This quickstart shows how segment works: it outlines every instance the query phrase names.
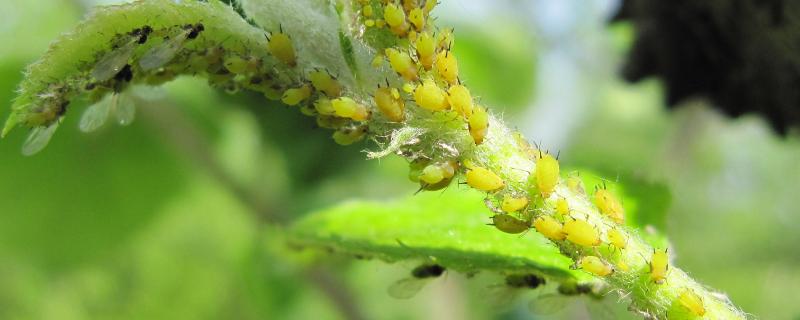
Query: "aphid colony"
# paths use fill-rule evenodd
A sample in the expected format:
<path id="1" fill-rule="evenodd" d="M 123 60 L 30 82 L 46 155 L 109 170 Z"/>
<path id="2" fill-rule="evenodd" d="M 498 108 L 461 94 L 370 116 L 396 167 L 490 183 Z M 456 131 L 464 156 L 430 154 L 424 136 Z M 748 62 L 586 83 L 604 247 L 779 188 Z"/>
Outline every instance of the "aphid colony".
<path id="1" fill-rule="evenodd" d="M 451 50 L 453 43 L 452 29 L 433 32 L 427 22 L 430 12 L 437 3 L 433 0 L 425 1 L 411 0 L 395 1 L 379 0 L 358 0 L 361 21 L 368 31 L 397 36 L 399 45 L 381 50 L 372 64 L 378 69 L 386 63 L 403 80 L 402 90 L 392 87 L 387 80 L 386 87 L 379 86 L 373 94 L 375 104 L 382 115 L 391 122 L 403 122 L 406 117 L 405 100 L 413 101 L 417 107 L 432 112 L 450 112 L 461 117 L 457 121 L 463 121 L 463 127 L 470 135 L 476 145 L 482 144 L 488 133 L 489 117 L 485 108 L 476 104 L 469 90 L 460 83 L 458 62 Z"/>
<path id="2" fill-rule="evenodd" d="M 301 112 L 317 116 L 317 124 L 321 127 L 336 129 L 333 138 L 339 144 L 351 144 L 362 139 L 367 132 L 367 126 L 362 123 L 370 117 L 370 112 L 362 102 L 343 96 L 344 89 L 334 76 L 323 70 L 298 70 L 297 55 L 289 35 L 280 26 L 277 31 L 265 34 L 260 52 L 226 48 L 225 39 L 216 41 L 204 36 L 205 26 L 201 23 L 155 28 L 147 25 L 114 36 L 107 50 L 96 54 L 96 63 L 84 64 L 75 79 L 51 85 L 30 104 L 37 104 L 25 118 L 25 124 L 35 127 L 23 146 L 23 154 L 31 155 L 44 148 L 57 127 L 71 100 L 85 92 L 90 105 L 84 113 L 80 122 L 80 130 L 88 132 L 98 129 L 113 115 L 119 124 L 128 125 L 135 116 L 134 100 L 126 91 L 133 84 L 157 85 L 173 79 L 182 74 L 204 74 L 212 85 L 233 93 L 243 88 L 261 92 L 269 99 L 282 101 L 289 106 L 302 105 Z M 389 103 L 399 101 L 390 93 Z M 296 81 L 298 73 L 307 80 Z"/>

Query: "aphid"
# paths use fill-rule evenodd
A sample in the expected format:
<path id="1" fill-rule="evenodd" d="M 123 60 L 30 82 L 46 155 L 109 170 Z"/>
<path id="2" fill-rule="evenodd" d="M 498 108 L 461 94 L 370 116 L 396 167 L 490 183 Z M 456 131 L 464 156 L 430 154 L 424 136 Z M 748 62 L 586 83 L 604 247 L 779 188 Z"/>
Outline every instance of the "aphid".
<path id="1" fill-rule="evenodd" d="M 414 91 L 414 99 L 417 105 L 424 109 L 432 111 L 441 111 L 449 108 L 445 93 L 433 80 L 428 78 L 428 79 L 423 80 L 422 84 L 417 86 Z"/>
<path id="2" fill-rule="evenodd" d="M 417 66 L 411 58 L 409 54 L 403 51 L 393 48 L 388 48 L 385 50 L 385 54 L 388 59 L 393 70 L 399 74 L 408 81 L 413 81 L 417 79 L 418 75 L 417 70 Z"/>
<path id="3" fill-rule="evenodd" d="M 349 145 L 362 140 L 365 136 L 368 131 L 368 127 L 365 125 L 360 126 L 352 127 L 344 127 L 339 129 L 333 133 L 333 138 L 336 143 L 344 146 Z"/>
<path id="4" fill-rule="evenodd" d="M 133 120 L 135 116 L 135 107 L 132 100 L 123 94 L 116 93 L 112 93 L 86 109 L 82 115 L 79 125 L 79 129 L 84 132 L 92 132 L 104 125 L 111 114 L 115 116 L 118 124 L 124 126 L 130 124 Z"/>
<path id="5" fill-rule="evenodd" d="M 371 66 L 374 68 L 379 68 L 383 65 L 384 59 L 384 55 L 380 53 L 376 55 L 371 62 Z"/>
<path id="6" fill-rule="evenodd" d="M 368 5 L 364 5 L 362 9 L 362 13 L 364 17 L 369 17 L 373 16 L 373 8 L 371 5 L 367 4 Z"/>
<path id="7" fill-rule="evenodd" d="M 700 296 L 699 296 L 690 289 L 685 288 L 678 297 L 678 302 L 695 316 L 704 316 L 706 312 L 703 301 Z"/>
<path id="8" fill-rule="evenodd" d="M 595 275 L 603 277 L 612 274 L 614 271 L 613 267 L 605 262 L 601 259 L 595 256 L 585 256 L 580 259 L 577 264 L 584 270 Z"/>
<path id="9" fill-rule="evenodd" d="M 589 247 L 596 246 L 601 244 L 601 239 L 598 232 L 591 223 L 585 220 L 576 219 L 572 218 L 564 223 L 563 231 L 566 235 L 566 239 L 571 242 L 579 245 Z"/>
<path id="10" fill-rule="evenodd" d="M 488 294 L 493 306 L 503 306 L 507 305 L 524 290 L 530 290 L 535 289 L 546 284 L 546 280 L 543 278 L 535 274 L 512 274 L 505 277 L 504 284 L 499 286 L 493 286 L 492 291 Z"/>
<path id="11" fill-rule="evenodd" d="M 625 214 L 624 209 L 620 201 L 609 191 L 604 187 L 602 188 L 598 188 L 595 192 L 594 199 L 596 205 L 602 214 L 606 215 L 614 221 L 619 224 L 624 224 Z"/>
<path id="12" fill-rule="evenodd" d="M 352 119 L 358 121 L 364 121 L 369 119 L 370 114 L 368 109 L 363 105 L 359 103 L 348 97 L 341 97 L 336 99 L 331 100 L 332 105 L 336 116 Z"/>
<path id="13" fill-rule="evenodd" d="M 459 69 L 457 60 L 453 54 L 449 50 L 440 51 L 436 56 L 434 64 L 439 75 L 450 84 L 457 84 L 458 81 Z"/>
<path id="14" fill-rule="evenodd" d="M 630 271 L 630 268 L 627 263 L 626 264 L 623 260 L 619 260 L 616 265 L 617 269 L 622 271 L 625 272 Z"/>
<path id="15" fill-rule="evenodd" d="M 431 184 L 437 184 L 443 180 L 452 178 L 455 173 L 455 167 L 453 163 L 449 162 L 444 162 L 431 164 L 424 167 L 422 171 L 419 175 L 419 182 L 433 185 Z"/>
<path id="16" fill-rule="evenodd" d="M 592 319 L 599 319 L 606 320 L 617 319 L 613 311 L 607 305 L 603 303 L 603 294 L 598 292 L 591 284 L 587 284 L 571 282 L 565 282 L 558 286 L 558 293 L 545 294 L 534 300 L 529 304 L 529 308 L 532 313 L 539 315 L 552 315 L 562 310 L 569 304 L 576 300 L 574 297 L 580 295 L 586 308 Z"/>
<path id="17" fill-rule="evenodd" d="M 607 233 L 608 240 L 610 244 L 619 249 L 625 249 L 627 245 L 627 240 L 624 234 L 617 229 L 615 228 L 611 228 Z"/>
<path id="18" fill-rule="evenodd" d="M 448 101 L 453 110 L 462 115 L 465 119 L 469 119 L 473 112 L 473 104 L 472 97 L 469 90 L 463 85 L 458 84 L 451 86 L 448 90 Z"/>
<path id="19" fill-rule="evenodd" d="M 407 13 L 415 8 L 419 7 L 419 0 L 403 0 L 402 2 L 403 8 Z"/>
<path id="20" fill-rule="evenodd" d="M 290 106 L 294 106 L 304 101 L 310 97 L 312 92 L 311 86 L 307 84 L 303 84 L 302 86 L 295 88 L 291 88 L 286 90 L 283 94 L 281 100 L 285 104 Z"/>
<path id="21" fill-rule="evenodd" d="M 583 195 L 587 194 L 586 193 L 583 184 L 578 172 L 573 172 L 571 173 L 570 173 L 566 180 L 566 182 L 568 189 L 575 193 Z"/>
<path id="22" fill-rule="evenodd" d="M 504 187 L 504 182 L 497 174 L 487 169 L 480 167 L 474 166 L 469 168 L 466 174 L 466 181 L 469 186 L 482 191 L 490 192 L 498 190 Z"/>
<path id="23" fill-rule="evenodd" d="M 331 100 L 325 97 L 321 97 L 315 101 L 313 105 L 315 109 L 319 114 L 324 115 L 334 115 L 335 111 L 331 102 Z"/>
<path id="24" fill-rule="evenodd" d="M 343 88 L 341 84 L 332 76 L 326 71 L 319 70 L 315 70 L 309 73 L 309 78 L 313 85 L 316 89 L 325 93 L 328 97 L 335 98 L 340 96 Z"/>
<path id="25" fill-rule="evenodd" d="M 409 13 L 408 19 L 417 31 L 421 31 L 424 29 L 425 25 L 425 16 L 423 10 L 420 8 L 413 8 Z"/>
<path id="26" fill-rule="evenodd" d="M 454 40 L 454 28 L 449 28 L 441 31 L 437 33 L 437 37 L 436 41 L 438 50 L 442 51 L 445 50 L 449 50 Z"/>
<path id="27" fill-rule="evenodd" d="M 382 28 L 386 26 L 386 21 L 383 19 L 376 19 L 375 22 L 375 26 L 378 28 Z"/>
<path id="28" fill-rule="evenodd" d="M 469 117 L 468 122 L 469 131 L 472 138 L 476 145 L 480 145 L 484 140 L 488 133 L 489 121 L 489 117 L 488 113 L 484 107 L 478 105 L 477 104 L 473 110 L 473 114 Z"/>
<path id="29" fill-rule="evenodd" d="M 413 43 L 416 42 L 417 34 L 418 33 L 414 30 L 412 30 L 408 32 L 407 37 L 409 41 L 409 42 Z"/>
<path id="30" fill-rule="evenodd" d="M 492 217 L 493 222 L 491 225 L 495 226 L 499 230 L 506 233 L 513 234 L 518 234 L 527 231 L 531 226 L 530 222 L 516 218 L 510 215 L 506 214 L 497 214 Z"/>
<path id="31" fill-rule="evenodd" d="M 560 176 L 560 168 L 557 159 L 548 154 L 543 154 L 541 152 L 536 162 L 535 173 L 531 176 L 534 180 L 533 183 L 541 196 L 545 199 L 550 197 L 550 196 L 554 191 Z"/>
<path id="32" fill-rule="evenodd" d="M 295 50 L 290 38 L 287 34 L 282 31 L 282 26 L 279 26 L 279 32 L 267 35 L 267 47 L 271 54 L 279 60 L 290 67 L 296 67 L 297 62 Z"/>
<path id="33" fill-rule="evenodd" d="M 405 118 L 405 106 L 404 101 L 401 97 L 398 90 L 395 88 L 389 87 L 387 82 L 387 87 L 378 87 L 374 95 L 374 100 L 378 110 L 392 122 L 403 122 Z"/>
<path id="34" fill-rule="evenodd" d="M 337 129 L 341 128 L 349 123 L 350 123 L 350 119 L 333 116 L 325 115 L 319 115 L 316 120 L 317 126 L 322 128 L 333 129 Z"/>
<path id="35" fill-rule="evenodd" d="M 555 210 L 558 215 L 562 216 L 566 216 L 569 214 L 570 210 L 569 205 L 566 199 L 564 198 L 558 198 L 556 201 Z"/>
<path id="36" fill-rule="evenodd" d="M 529 201 L 528 197 L 515 197 L 509 194 L 505 194 L 503 200 L 501 204 L 501 209 L 505 212 L 509 213 L 518 211 L 524 208 L 528 205 Z"/>
<path id="37" fill-rule="evenodd" d="M 666 280 L 667 274 L 669 270 L 668 254 L 667 249 L 661 251 L 654 249 L 651 259 L 649 263 L 650 269 L 650 278 L 654 283 L 659 284 L 663 284 Z"/>
<path id="38" fill-rule="evenodd" d="M 404 13 L 403 9 L 394 4 L 389 4 L 384 7 L 384 18 L 391 31 L 395 34 L 399 36 L 404 36 L 408 32 L 409 26 L 406 20 L 405 11 Z"/>
<path id="39" fill-rule="evenodd" d="M 424 264 L 413 269 L 411 273 L 411 277 L 404 278 L 397 281 L 388 288 L 389 295 L 398 299 L 409 299 L 416 295 L 429 281 L 442 275 L 446 270 L 446 268 L 440 265 L 434 264 Z"/>
<path id="40" fill-rule="evenodd" d="M 134 52 L 135 47 L 146 42 L 149 34 L 153 31 L 151 27 L 146 26 L 142 28 L 136 29 L 130 33 L 131 39 L 121 47 L 113 49 L 113 50 L 102 57 L 96 64 L 92 71 L 92 77 L 98 81 L 105 81 L 115 76 L 127 64 Z"/>
<path id="41" fill-rule="evenodd" d="M 199 23 L 194 25 L 186 25 L 183 27 L 183 31 L 169 39 L 165 39 L 162 43 L 155 46 L 145 53 L 139 60 L 139 66 L 143 71 L 147 71 L 159 68 L 170 62 L 182 47 L 185 41 L 196 38 L 204 29 L 203 24 Z"/>
<path id="42" fill-rule="evenodd" d="M 417 55 L 418 60 L 425 70 L 429 70 L 432 68 L 435 55 L 436 46 L 434 38 L 427 32 L 421 32 L 416 39 L 415 44 Z"/>
<path id="43" fill-rule="evenodd" d="M 47 126 L 38 126 L 32 129 L 22 146 L 21 153 L 25 156 L 31 156 L 39 152 L 45 148 L 51 139 L 59 124 L 58 120 Z"/>
<path id="44" fill-rule="evenodd" d="M 420 182 L 419 178 L 422 173 L 423 169 L 431 162 L 425 158 L 417 158 L 409 163 L 409 172 L 408 177 L 410 181 L 415 182 Z"/>
<path id="45" fill-rule="evenodd" d="M 533 225 L 536 230 L 547 238 L 554 241 L 559 240 L 563 240 L 566 236 L 563 230 L 563 225 L 553 218 L 547 215 L 543 215 L 534 219 Z"/>
<path id="46" fill-rule="evenodd" d="M 429 15 L 429 14 L 434 8 L 438 3 L 438 0 L 427 0 L 424 5 L 423 10 L 425 14 L 425 15 Z"/>
<path id="47" fill-rule="evenodd" d="M 252 74 L 258 72 L 261 65 L 261 60 L 255 57 L 250 57 L 246 59 L 236 55 L 225 58 L 224 63 L 223 63 L 226 69 L 231 72 L 237 74 Z"/>
<path id="48" fill-rule="evenodd" d="M 375 26 L 375 20 L 371 19 L 367 19 L 364 21 L 364 25 L 367 27 L 371 27 Z"/>

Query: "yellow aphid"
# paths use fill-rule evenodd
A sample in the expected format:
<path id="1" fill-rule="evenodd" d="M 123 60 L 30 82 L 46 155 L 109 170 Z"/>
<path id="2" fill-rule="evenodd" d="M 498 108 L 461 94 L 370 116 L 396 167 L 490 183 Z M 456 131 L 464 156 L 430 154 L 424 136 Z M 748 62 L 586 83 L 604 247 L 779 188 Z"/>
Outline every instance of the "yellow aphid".
<path id="1" fill-rule="evenodd" d="M 448 90 L 448 99 L 449 103 L 453 110 L 457 112 L 462 115 L 465 119 L 469 119 L 472 114 L 473 110 L 473 103 L 471 95 L 469 90 L 464 86 L 459 84 L 451 86 Z"/>
<path id="2" fill-rule="evenodd" d="M 533 176 L 535 180 L 534 182 L 537 190 L 543 198 L 549 198 L 554 191 L 560 176 L 560 167 L 557 159 L 548 154 L 541 154 L 536 161 L 535 171 Z"/>
<path id="3" fill-rule="evenodd" d="M 336 99 L 331 100 L 332 105 L 336 116 L 352 119 L 358 121 L 366 121 L 369 117 L 369 112 L 367 108 L 363 105 L 359 103 L 348 97 L 341 97 Z"/>
<path id="4" fill-rule="evenodd" d="M 399 74 L 408 81 L 413 81 L 417 79 L 418 75 L 417 70 L 417 66 L 411 58 L 409 54 L 405 52 L 398 50 L 394 48 L 388 48 L 385 50 L 385 54 L 389 60 L 391 66 L 393 70 Z"/>
<path id="5" fill-rule="evenodd" d="M 407 93 L 412 94 L 416 88 L 416 87 L 413 83 L 407 82 L 405 83 L 404 83 L 402 87 L 403 91 Z"/>
<path id="6" fill-rule="evenodd" d="M 537 231 L 547 238 L 551 240 L 561 240 L 565 239 L 565 234 L 563 231 L 563 225 L 553 218 L 549 216 L 544 215 L 536 218 L 533 223 L 534 226 Z"/>
<path id="7" fill-rule="evenodd" d="M 226 69 L 233 73 L 238 74 L 251 74 L 257 72 L 261 65 L 261 60 L 254 57 L 246 59 L 238 56 L 232 56 L 224 59 L 224 65 Z"/>
<path id="8" fill-rule="evenodd" d="M 624 234 L 617 229 L 613 228 L 607 232 L 608 241 L 615 247 L 619 249 L 625 249 L 627 245 L 627 240 Z"/>
<path id="9" fill-rule="evenodd" d="M 419 0 L 404 0 L 402 1 L 403 7 L 403 9 L 407 12 L 408 12 L 419 6 Z"/>
<path id="10" fill-rule="evenodd" d="M 424 29 L 425 23 L 425 16 L 423 10 L 420 8 L 415 8 L 411 10 L 410 10 L 409 14 L 408 19 L 415 28 L 418 31 L 422 31 Z"/>
<path id="11" fill-rule="evenodd" d="M 623 224 L 625 217 L 624 209 L 621 203 L 611 192 L 604 188 L 600 188 L 596 190 L 594 198 L 596 205 L 602 214 L 609 216 L 612 220 L 619 224 Z"/>
<path id="12" fill-rule="evenodd" d="M 448 29 L 445 29 L 441 31 L 437 34 L 437 45 L 439 50 L 449 50 L 453 42 L 454 36 L 452 27 Z"/>
<path id="13" fill-rule="evenodd" d="M 323 97 L 321 97 L 314 102 L 314 107 L 319 114 L 324 115 L 334 115 L 335 111 L 332 104 L 330 99 Z"/>
<path id="14" fill-rule="evenodd" d="M 371 19 L 367 19 L 364 21 L 364 25 L 368 27 L 372 27 L 375 26 L 375 20 Z"/>
<path id="15" fill-rule="evenodd" d="M 681 293 L 678 297 L 678 302 L 693 314 L 701 317 L 705 315 L 706 311 L 704 304 L 700 296 L 699 296 L 690 289 L 686 288 Z"/>
<path id="16" fill-rule="evenodd" d="M 457 60 L 453 54 L 449 50 L 440 51 L 436 56 L 434 64 L 439 75 L 450 84 L 456 84 L 458 81 L 459 69 Z"/>
<path id="17" fill-rule="evenodd" d="M 586 220 L 570 219 L 565 222 L 563 230 L 566 235 L 566 239 L 571 242 L 583 246 L 590 247 L 600 245 L 601 241 L 598 231 Z"/>
<path id="18" fill-rule="evenodd" d="M 505 194 L 503 200 L 501 204 L 501 209 L 505 212 L 509 213 L 518 211 L 524 208 L 528 205 L 529 201 L 528 197 L 515 197 L 509 194 Z"/>
<path id="19" fill-rule="evenodd" d="M 428 15 L 434 8 L 438 2 L 438 0 L 427 0 L 425 3 L 423 10 L 426 15 Z"/>
<path id="20" fill-rule="evenodd" d="M 296 66 L 296 54 L 291 41 L 288 35 L 280 31 L 281 32 L 273 33 L 267 37 L 268 41 L 268 49 L 272 55 L 282 62 L 291 67 Z"/>
<path id="21" fill-rule="evenodd" d="M 606 276 L 611 274 L 615 271 L 612 266 L 606 263 L 601 259 L 595 256 L 585 256 L 578 261 L 578 265 L 583 269 L 588 272 L 601 277 Z"/>
<path id="22" fill-rule="evenodd" d="M 667 249 L 661 251 L 654 249 L 653 254 L 649 263 L 650 269 L 650 278 L 654 283 L 659 284 L 663 284 L 666 280 L 667 275 L 669 268 L 668 256 Z"/>
<path id="23" fill-rule="evenodd" d="M 569 190 L 575 193 L 582 194 L 586 194 L 585 190 L 583 186 L 583 183 L 579 175 L 578 175 L 575 171 L 568 176 L 566 180 L 566 184 Z"/>
<path id="24" fill-rule="evenodd" d="M 327 115 L 319 115 L 316 121 L 317 125 L 322 128 L 333 129 L 337 129 L 341 128 L 347 124 L 350 123 L 350 119 L 333 116 Z"/>
<path id="25" fill-rule="evenodd" d="M 415 42 L 417 37 L 417 32 L 415 30 L 411 30 L 408 34 L 407 37 L 410 42 Z"/>
<path id="26" fill-rule="evenodd" d="M 422 173 L 423 169 L 427 166 L 430 160 L 423 158 L 417 158 L 409 163 L 409 172 L 408 177 L 410 181 L 415 182 L 419 182 L 419 177 Z"/>
<path id="27" fill-rule="evenodd" d="M 480 145 L 485 138 L 488 132 L 489 121 L 489 117 L 488 113 L 484 107 L 480 106 L 476 106 L 473 110 L 473 114 L 469 117 L 468 122 L 469 131 L 472 138 L 476 145 Z"/>
<path id="28" fill-rule="evenodd" d="M 396 122 L 400 122 L 404 121 L 405 116 L 404 112 L 405 108 L 404 102 L 396 88 L 392 88 L 387 86 L 388 87 L 379 87 L 374 94 L 374 100 L 379 111 L 391 121 Z"/>
<path id="29" fill-rule="evenodd" d="M 440 111 L 448 109 L 449 105 L 444 92 L 432 79 L 425 79 L 420 86 L 419 84 L 414 91 L 414 97 L 415 101 L 421 108 L 432 111 Z"/>
<path id="30" fill-rule="evenodd" d="M 300 87 L 287 89 L 283 94 L 281 100 L 284 103 L 290 106 L 296 105 L 305 100 L 309 98 L 312 92 L 311 86 L 305 84 Z"/>
<path id="31" fill-rule="evenodd" d="M 334 132 L 333 137 L 334 141 L 338 144 L 343 145 L 349 145 L 359 141 L 363 139 L 366 134 L 368 130 L 367 126 L 363 126 L 353 127 L 347 127 L 341 128 Z"/>
<path id="32" fill-rule="evenodd" d="M 378 28 L 382 28 L 386 26 L 386 23 L 384 19 L 377 19 L 375 22 L 375 26 Z"/>
<path id="33" fill-rule="evenodd" d="M 409 28 L 408 22 L 407 24 L 406 19 L 405 13 L 403 9 L 394 4 L 389 4 L 384 7 L 384 18 L 387 24 L 390 28 L 393 33 L 399 36 L 404 36 Z"/>
<path id="34" fill-rule="evenodd" d="M 513 217 L 507 214 L 500 214 L 492 216 L 493 224 L 498 230 L 507 233 L 514 234 L 518 234 L 527 231 L 530 227 L 530 223 L 526 221 Z"/>
<path id="35" fill-rule="evenodd" d="M 503 188 L 504 184 L 503 180 L 497 175 L 493 172 L 487 169 L 480 167 L 473 167 L 468 170 L 466 174 L 466 181 L 468 185 L 476 189 L 489 192 L 498 190 Z"/>
<path id="36" fill-rule="evenodd" d="M 558 198 L 556 201 L 555 209 L 557 214 L 562 216 L 566 216 L 570 213 L 569 205 L 566 199 L 564 198 Z"/>
<path id="37" fill-rule="evenodd" d="M 419 175 L 419 180 L 427 184 L 436 184 L 440 182 L 445 179 L 448 179 L 454 176 L 455 168 L 448 163 L 437 163 L 426 166 Z"/>
<path id="38" fill-rule="evenodd" d="M 340 96 L 343 88 L 341 84 L 332 76 L 326 71 L 320 70 L 314 70 L 309 73 L 309 79 L 317 90 L 321 91 L 330 97 L 335 98 Z"/>
<path id="39" fill-rule="evenodd" d="M 374 16 L 373 15 L 373 9 L 371 5 L 366 5 L 362 8 L 362 12 L 363 16 L 368 17 Z"/>
<path id="40" fill-rule="evenodd" d="M 418 176 L 416 179 L 421 183 L 421 189 L 434 191 L 442 189 L 448 186 L 452 180 L 458 167 L 458 163 L 454 161 L 446 161 L 440 162 L 431 165 L 427 165 L 418 172 Z"/>
<path id="41" fill-rule="evenodd" d="M 415 44 L 417 55 L 418 60 L 425 70 L 429 70 L 432 68 L 435 55 L 436 46 L 434 38 L 427 32 L 421 32 L 417 38 Z"/>
<path id="42" fill-rule="evenodd" d="M 372 67 L 374 68 L 378 68 L 382 66 L 384 61 L 384 55 L 379 53 L 373 59 L 371 63 Z"/>

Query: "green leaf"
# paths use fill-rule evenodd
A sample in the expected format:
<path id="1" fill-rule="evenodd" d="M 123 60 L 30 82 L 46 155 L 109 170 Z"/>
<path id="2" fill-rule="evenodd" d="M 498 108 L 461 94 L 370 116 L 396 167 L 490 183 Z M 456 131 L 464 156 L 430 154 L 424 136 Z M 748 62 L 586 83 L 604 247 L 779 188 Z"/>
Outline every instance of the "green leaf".
<path id="1" fill-rule="evenodd" d="M 449 189 L 444 192 L 429 192 L 391 201 L 349 201 L 328 209 L 313 213 L 297 222 L 292 229 L 292 241 L 299 245 L 330 249 L 336 252 L 388 261 L 415 260 L 440 264 L 450 269 L 469 274 L 481 271 L 490 271 L 502 273 L 537 273 L 561 281 L 569 279 L 586 280 L 591 279 L 586 273 L 570 269 L 571 261 L 539 234 L 532 231 L 522 235 L 505 234 L 488 225 L 491 214 L 483 205 L 484 195 L 475 191 Z"/>

